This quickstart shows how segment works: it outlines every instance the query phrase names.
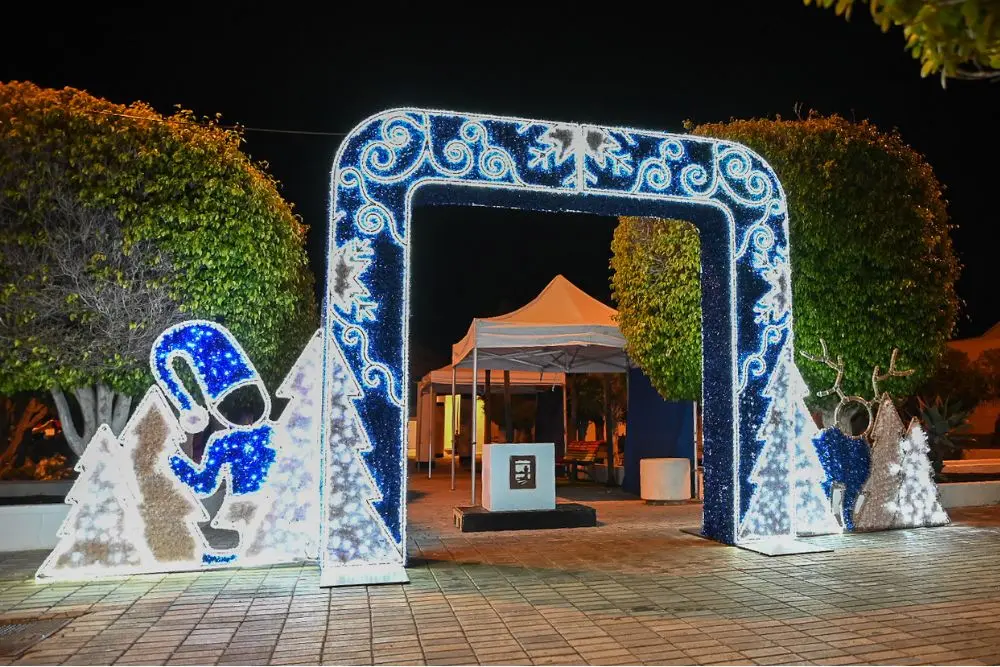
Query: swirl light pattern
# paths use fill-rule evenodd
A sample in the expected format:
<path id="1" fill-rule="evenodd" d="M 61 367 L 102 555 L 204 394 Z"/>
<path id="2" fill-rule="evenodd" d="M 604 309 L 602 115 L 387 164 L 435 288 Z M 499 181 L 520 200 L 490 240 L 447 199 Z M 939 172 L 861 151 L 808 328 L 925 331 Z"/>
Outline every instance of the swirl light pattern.
<path id="1" fill-rule="evenodd" d="M 791 351 L 791 300 L 786 199 L 772 168 L 748 148 L 724 141 L 630 129 L 414 109 L 389 110 L 365 120 L 346 137 L 336 156 L 333 171 L 325 327 L 325 387 L 334 387 L 334 359 L 344 359 L 362 391 L 354 402 L 365 433 L 357 435 L 356 450 L 374 446 L 364 457 L 381 495 L 375 509 L 400 548 L 400 568 L 405 557 L 405 414 L 409 280 L 409 227 L 414 203 L 470 204 L 541 210 L 676 217 L 693 221 L 702 233 L 706 500 L 703 532 L 727 544 L 757 537 L 737 535 L 751 496 L 750 471 L 764 443 L 756 439 L 771 400 L 761 396 L 781 350 Z M 323 445 L 329 459 L 331 413 L 325 401 Z M 794 526 L 792 516 L 781 525 Z"/>

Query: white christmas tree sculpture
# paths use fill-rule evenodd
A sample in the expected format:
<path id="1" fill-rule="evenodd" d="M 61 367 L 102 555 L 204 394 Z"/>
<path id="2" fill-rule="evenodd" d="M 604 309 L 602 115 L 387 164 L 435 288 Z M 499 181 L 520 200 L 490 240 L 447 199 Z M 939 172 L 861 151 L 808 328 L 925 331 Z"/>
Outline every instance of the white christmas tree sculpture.
<path id="1" fill-rule="evenodd" d="M 317 558 L 320 520 L 319 480 L 320 476 L 320 431 L 322 398 L 322 331 L 318 331 L 311 339 L 276 392 L 277 396 L 290 399 L 275 427 L 274 445 L 277 450 L 277 457 L 261 490 L 268 498 L 268 509 L 253 520 L 245 537 L 244 563 L 259 561 L 273 563 Z"/>
<path id="2" fill-rule="evenodd" d="M 750 479 L 755 486 L 747 511 L 740 525 L 739 536 L 740 541 L 794 535 L 794 502 L 791 483 L 795 444 L 798 438 L 796 420 L 790 412 L 794 409 L 792 365 L 789 352 L 785 351 L 778 358 L 778 367 L 772 372 L 769 383 L 763 394 L 770 402 L 768 416 L 758 432 L 757 438 L 765 443 L 751 471 Z"/>
<path id="3" fill-rule="evenodd" d="M 372 448 L 352 400 L 362 395 L 360 387 L 352 375 L 337 345 L 331 343 L 328 347 L 329 362 L 332 372 L 328 396 L 330 420 L 327 425 L 326 486 L 323 525 L 325 544 L 321 558 L 323 565 L 334 565 L 329 570 L 345 581 L 365 583 L 365 576 L 372 576 L 371 581 L 386 581 L 378 575 L 380 566 L 402 566 L 402 553 L 372 503 L 382 497 L 361 455 Z M 354 567 L 368 574 L 346 572 Z"/>
<path id="4" fill-rule="evenodd" d="M 804 401 L 808 389 L 797 368 L 789 359 L 791 381 L 788 389 L 787 398 L 794 413 L 795 431 L 794 463 L 792 467 L 793 493 L 795 504 L 795 532 L 799 535 L 822 535 L 839 533 L 843 530 L 832 510 L 831 502 L 822 486 L 829 478 L 819 459 L 814 442 L 815 437 L 819 431 L 814 422 Z"/>
<path id="5" fill-rule="evenodd" d="M 142 523 L 125 479 L 132 474 L 131 466 L 123 465 L 123 452 L 118 440 L 106 424 L 101 424 L 74 468 L 80 473 L 66 497 L 66 502 L 71 506 L 67 516 L 57 533 L 60 541 L 38 570 L 36 578 L 85 579 L 96 576 L 130 574 L 147 570 L 152 563 L 152 557 L 144 541 Z"/>
<path id="6" fill-rule="evenodd" d="M 900 491 L 902 482 L 900 441 L 903 435 L 903 424 L 894 403 L 888 395 L 884 395 L 880 401 L 871 433 L 872 447 L 870 470 L 868 479 L 863 486 L 855 505 L 853 519 L 855 531 L 871 531 L 888 529 L 893 526 L 895 514 L 895 503 Z"/>
<path id="7" fill-rule="evenodd" d="M 204 536 L 198 524 L 209 520 L 208 513 L 189 487 L 182 483 L 173 473 L 170 466 L 170 457 L 183 454 L 182 446 L 186 437 L 161 390 L 156 385 L 148 390 L 123 430 L 121 438 L 124 450 L 122 466 L 131 466 L 134 473 L 126 477 L 144 526 L 144 536 L 155 562 L 166 569 L 200 568 L 202 555 L 206 547 Z"/>
<path id="8" fill-rule="evenodd" d="M 910 423 L 905 436 L 899 443 L 900 456 L 899 469 L 900 483 L 895 499 L 888 504 L 888 508 L 894 511 L 892 527 L 902 528 L 947 525 L 950 520 L 940 502 L 928 454 L 929 448 L 926 435 L 918 420 L 914 418 Z"/>

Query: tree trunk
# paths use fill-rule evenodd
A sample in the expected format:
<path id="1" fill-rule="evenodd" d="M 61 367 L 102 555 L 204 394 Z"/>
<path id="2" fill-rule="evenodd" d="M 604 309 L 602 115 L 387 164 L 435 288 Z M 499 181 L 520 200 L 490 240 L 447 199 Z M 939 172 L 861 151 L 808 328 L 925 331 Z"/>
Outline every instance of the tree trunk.
<path id="1" fill-rule="evenodd" d="M 114 405 L 110 425 L 114 433 L 118 435 L 122 432 L 128 420 L 132 405 L 133 397 L 116 392 Z"/>
<path id="2" fill-rule="evenodd" d="M 75 425 L 69 404 L 61 388 L 53 387 L 51 391 L 66 440 L 72 450 L 77 456 L 81 456 L 100 424 L 108 424 L 115 435 L 119 435 L 127 422 L 132 401 L 132 397 L 115 392 L 105 385 L 99 384 L 95 386 L 86 386 L 74 388 L 73 393 L 77 401 L 84 422 L 82 431 Z"/>
<path id="3" fill-rule="evenodd" d="M 44 419 L 47 413 L 47 407 L 33 396 L 22 408 L 16 401 L 12 401 L 13 418 L 8 423 L 8 438 L 6 448 L 0 458 L 0 467 L 4 466 L 15 459 L 22 446 L 25 436 L 29 432 Z M 9 426 L 12 421 L 14 426 Z"/>
<path id="4" fill-rule="evenodd" d="M 2 410 L 0 410 L 0 434 L 9 439 L 10 430 L 15 418 L 15 405 L 13 400 L 8 397 L 2 397 Z M 4 458 L 0 458 L 1 463 Z"/>

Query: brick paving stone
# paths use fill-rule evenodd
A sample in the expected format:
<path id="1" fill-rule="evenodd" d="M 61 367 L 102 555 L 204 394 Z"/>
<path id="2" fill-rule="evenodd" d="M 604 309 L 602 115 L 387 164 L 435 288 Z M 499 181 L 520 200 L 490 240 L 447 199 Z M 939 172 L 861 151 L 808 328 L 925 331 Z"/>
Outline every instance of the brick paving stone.
<path id="1" fill-rule="evenodd" d="M 532 664 L 541 665 L 576 665 L 587 664 L 582 657 L 575 653 L 573 654 L 563 654 L 540 657 L 531 657 Z"/>
<path id="2" fill-rule="evenodd" d="M 684 651 L 696 664 L 712 664 L 729 661 L 737 661 L 741 660 L 748 663 L 748 660 L 738 652 L 731 651 L 725 652 L 697 653 L 698 652 Z"/>
<path id="3" fill-rule="evenodd" d="M 748 658 L 755 659 L 770 656 L 790 653 L 790 650 L 780 647 L 769 647 L 767 648 L 763 648 L 744 650 L 740 652 Z"/>
<path id="4" fill-rule="evenodd" d="M 771 665 L 798 664 L 802 664 L 802 659 L 799 655 L 792 653 L 787 653 L 785 654 L 759 657 L 754 659 L 754 663 L 760 665 Z"/>
<path id="5" fill-rule="evenodd" d="M 835 656 L 834 657 L 822 658 L 812 660 L 813 664 L 822 665 L 847 665 L 860 664 L 854 656 Z"/>

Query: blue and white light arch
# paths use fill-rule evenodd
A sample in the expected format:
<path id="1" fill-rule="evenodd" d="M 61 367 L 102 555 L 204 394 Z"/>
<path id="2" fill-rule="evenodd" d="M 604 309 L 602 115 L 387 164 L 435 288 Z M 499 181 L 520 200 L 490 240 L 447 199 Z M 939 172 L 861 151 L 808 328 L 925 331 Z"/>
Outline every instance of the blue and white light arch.
<path id="1" fill-rule="evenodd" d="M 704 369 L 705 503 L 704 532 L 725 543 L 735 543 L 750 494 L 749 472 L 763 443 L 756 438 L 770 401 L 761 396 L 778 355 L 791 342 L 791 299 L 786 200 L 779 181 L 765 161 L 744 146 L 712 139 L 640 130 L 414 109 L 397 109 L 373 116 L 356 127 L 341 145 L 334 163 L 325 320 L 325 384 L 331 383 L 334 363 L 343 358 L 362 392 L 354 403 L 372 450 L 364 456 L 381 496 L 373 505 L 399 548 L 399 566 L 405 563 L 405 501 L 407 325 L 411 210 L 415 204 L 460 204 L 615 215 L 640 215 L 688 219 L 699 227 L 702 237 Z M 324 430 L 324 451 L 330 435 Z"/>

